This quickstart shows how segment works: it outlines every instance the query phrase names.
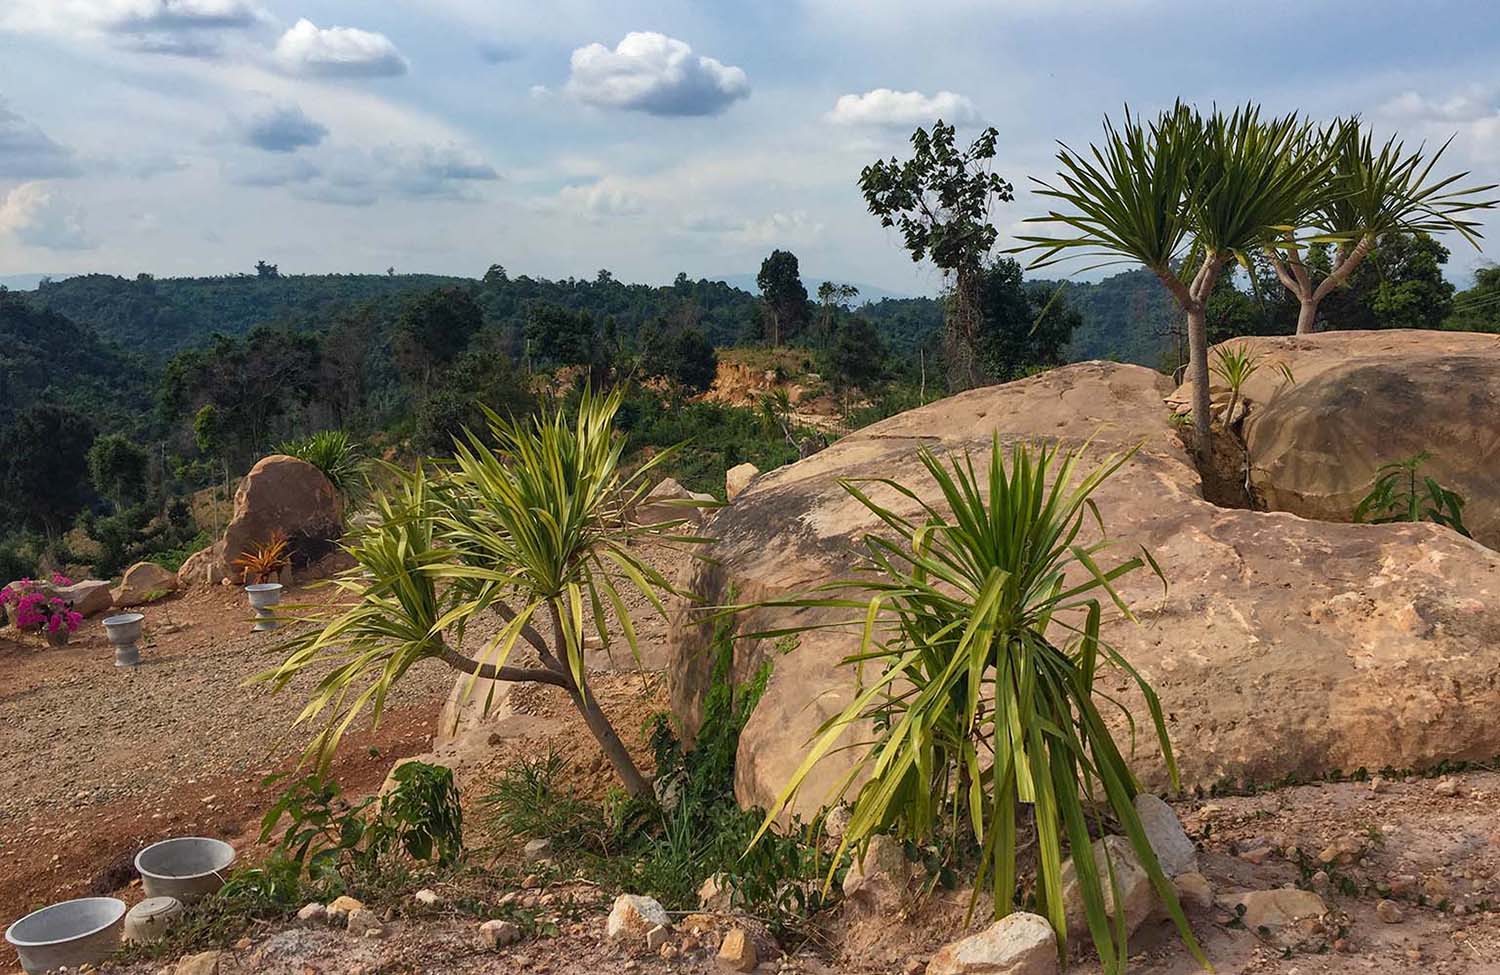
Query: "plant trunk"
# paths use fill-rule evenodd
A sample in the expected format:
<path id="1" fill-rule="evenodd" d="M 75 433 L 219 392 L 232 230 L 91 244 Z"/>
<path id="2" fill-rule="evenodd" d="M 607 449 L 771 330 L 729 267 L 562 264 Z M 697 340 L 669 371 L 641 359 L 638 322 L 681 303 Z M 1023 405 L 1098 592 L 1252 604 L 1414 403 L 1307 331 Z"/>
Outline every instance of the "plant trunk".
<path id="1" fill-rule="evenodd" d="M 1192 408 L 1195 438 L 1195 449 L 1200 458 L 1208 458 L 1211 448 L 1211 399 L 1206 330 L 1206 311 L 1204 303 L 1199 302 L 1187 311 L 1187 326 L 1189 350 L 1189 373 L 1194 385 Z"/>
<path id="2" fill-rule="evenodd" d="M 634 798 L 653 795 L 653 787 L 638 769 L 625 746 L 598 705 L 597 699 L 585 685 L 581 688 L 570 688 L 569 693 L 592 733 L 600 745 L 604 754 L 615 770 L 627 793 Z"/>
<path id="3" fill-rule="evenodd" d="M 1300 304 L 1296 334 L 1301 335 L 1312 334 L 1316 332 L 1316 318 L 1318 306 L 1318 299 L 1310 297 L 1300 299 Z"/>

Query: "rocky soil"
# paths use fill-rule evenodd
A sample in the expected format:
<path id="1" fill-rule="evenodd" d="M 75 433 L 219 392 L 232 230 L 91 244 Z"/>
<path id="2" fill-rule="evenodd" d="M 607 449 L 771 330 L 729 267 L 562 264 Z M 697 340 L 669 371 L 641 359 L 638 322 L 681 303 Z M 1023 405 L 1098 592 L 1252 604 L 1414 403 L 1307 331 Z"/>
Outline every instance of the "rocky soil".
<path id="1" fill-rule="evenodd" d="M 249 634 L 248 610 L 238 589 L 214 587 L 148 606 L 142 665 L 134 672 L 117 671 L 99 619 L 88 620 L 66 648 L 48 648 L 39 638 L 0 631 L 0 725 L 5 745 L 0 752 L 0 918 L 5 925 L 27 911 L 64 897 L 109 892 L 130 883 L 133 853 L 149 841 L 190 832 L 235 838 L 255 828 L 276 788 L 261 784 L 266 775 L 291 768 L 309 738 L 306 730 L 292 726 L 301 704 L 295 687 L 278 698 L 243 681 L 278 661 L 275 635 Z M 437 664 L 412 670 L 377 731 L 365 727 L 343 748 L 336 773 L 348 789 L 377 788 L 393 759 L 425 750 L 451 678 Z M 294 589 L 288 600 L 323 597 Z M 0 955 L 0 969 L 12 961 L 7 952 Z"/>

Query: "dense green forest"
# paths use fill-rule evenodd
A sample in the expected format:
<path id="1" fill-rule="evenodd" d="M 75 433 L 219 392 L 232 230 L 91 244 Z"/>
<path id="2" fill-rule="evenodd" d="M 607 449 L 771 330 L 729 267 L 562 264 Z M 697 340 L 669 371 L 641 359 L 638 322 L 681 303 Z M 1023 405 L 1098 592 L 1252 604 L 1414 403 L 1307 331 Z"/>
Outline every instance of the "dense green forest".
<path id="1" fill-rule="evenodd" d="M 730 406 L 696 399 L 713 382 L 719 349 L 775 346 L 797 354 L 765 360 L 797 363 L 843 405 L 845 424 L 858 425 L 943 394 L 941 334 L 949 299 L 917 297 L 860 302 L 855 288 L 825 283 L 810 297 L 793 254 L 778 250 L 765 260 L 756 295 L 723 282 L 679 277 L 668 286 L 627 285 L 603 270 L 591 279 L 550 280 L 510 275 L 496 264 L 481 279 L 426 275 L 283 275 L 264 261 L 253 275 L 172 279 L 86 275 L 0 296 L 0 575 L 28 568 L 46 551 L 65 562 L 64 537 L 87 540 L 99 571 L 116 571 L 129 558 L 187 546 L 197 533 L 181 501 L 198 488 L 230 481 L 269 449 L 320 430 L 344 430 L 369 449 L 405 455 L 443 453 L 464 429 L 483 430 L 483 409 L 519 414 L 587 382 L 631 387 L 620 421 L 633 451 L 693 439 L 671 471 L 695 489 L 721 489 L 724 468 L 748 459 L 763 467 L 786 463 L 805 449 L 784 405 Z M 1025 281 L 1017 262 L 1001 258 L 985 265 L 977 292 L 986 326 L 974 343 L 990 381 L 1004 381 L 1068 361 L 1102 357 L 1170 370 L 1182 361 L 1182 323 L 1165 288 L 1148 271 L 1131 269 L 1096 282 Z M 1448 252 L 1430 237 L 1392 237 L 1323 308 L 1323 327 L 1455 327 L 1500 330 L 1495 269 L 1481 269 L 1475 289 L 1458 295 L 1441 274 Z M 1266 266 L 1223 277 L 1209 304 L 1210 338 L 1293 332 L 1298 308 Z"/>

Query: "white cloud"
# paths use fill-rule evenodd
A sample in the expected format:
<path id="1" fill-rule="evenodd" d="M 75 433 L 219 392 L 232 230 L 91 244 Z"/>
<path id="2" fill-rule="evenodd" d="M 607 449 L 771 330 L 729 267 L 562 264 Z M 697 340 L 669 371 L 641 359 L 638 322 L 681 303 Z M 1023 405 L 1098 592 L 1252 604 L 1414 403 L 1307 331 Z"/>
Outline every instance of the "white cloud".
<path id="1" fill-rule="evenodd" d="M 75 250 L 93 248 L 94 244 L 83 230 L 81 211 L 56 194 L 43 182 L 28 182 L 13 188 L 0 203 L 0 235 L 11 236 L 24 245 L 56 250 Z"/>
<path id="2" fill-rule="evenodd" d="M 598 42 L 573 50 L 566 91 L 578 100 L 599 107 L 639 111 L 662 116 L 695 116 L 720 113 L 736 100 L 749 96 L 750 87 L 744 70 L 723 64 L 712 58 L 694 55 L 689 44 L 657 32 L 631 32 L 612 50 Z"/>
<path id="3" fill-rule="evenodd" d="M 693 233 L 718 235 L 732 242 L 748 245 L 772 245 L 809 241 L 822 235 L 824 224 L 814 221 L 804 209 L 784 212 L 774 212 L 762 218 L 738 219 L 716 214 L 704 214 L 689 218 L 683 225 L 685 229 Z"/>
<path id="4" fill-rule="evenodd" d="M 1402 93 L 1384 103 L 1379 110 L 1381 114 L 1396 118 L 1454 123 L 1468 123 L 1495 116 L 1500 113 L 1500 100 L 1495 91 L 1476 85 L 1438 100 L 1411 90 Z"/>
<path id="5" fill-rule="evenodd" d="M 640 196 L 607 177 L 589 184 L 564 187 L 558 194 L 559 200 L 565 208 L 590 217 L 607 217 L 637 215 L 646 209 Z"/>
<path id="6" fill-rule="evenodd" d="M 51 139 L 40 128 L 9 109 L 0 98 L 0 179 L 31 180 L 76 175 L 79 170 L 72 151 Z"/>
<path id="7" fill-rule="evenodd" d="M 293 152 L 300 148 L 316 146 L 328 135 L 327 127 L 308 117 L 296 104 L 286 104 L 275 106 L 237 123 L 239 139 L 245 144 L 270 152 Z"/>
<path id="8" fill-rule="evenodd" d="M 401 75 L 409 69 L 407 62 L 390 39 L 383 34 L 346 27 L 320 28 L 304 17 L 281 36 L 275 47 L 275 57 L 285 70 L 297 74 L 328 77 L 375 77 Z"/>
<path id="9" fill-rule="evenodd" d="M 975 124 L 982 119 L 978 111 L 968 97 L 949 91 L 940 91 L 930 97 L 918 91 L 898 91 L 886 88 L 878 88 L 861 94 L 847 94 L 840 96 L 832 110 L 825 116 L 828 121 L 842 125 L 904 127 L 929 124 L 939 119 L 953 125 Z"/>
<path id="10" fill-rule="evenodd" d="M 124 45 L 143 52 L 206 57 L 218 52 L 221 34 L 246 30 L 268 21 L 269 15 L 252 0 L 8 0 L 0 6 L 0 28 L 22 31 L 40 31 L 71 35 L 111 35 Z"/>

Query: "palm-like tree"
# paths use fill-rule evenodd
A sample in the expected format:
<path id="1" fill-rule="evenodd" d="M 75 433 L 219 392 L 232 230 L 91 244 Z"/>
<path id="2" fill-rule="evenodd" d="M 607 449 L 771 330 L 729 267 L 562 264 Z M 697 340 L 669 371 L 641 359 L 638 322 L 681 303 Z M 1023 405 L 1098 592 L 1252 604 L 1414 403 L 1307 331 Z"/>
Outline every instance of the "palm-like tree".
<path id="1" fill-rule="evenodd" d="M 1061 167 L 1056 185 L 1038 179 L 1040 195 L 1065 203 L 1071 212 L 1055 210 L 1032 220 L 1065 225 L 1072 234 L 1022 236 L 1019 251 L 1041 251 L 1029 266 L 1039 268 L 1082 252 L 1115 260 L 1139 262 L 1155 273 L 1173 295 L 1187 317 L 1196 450 L 1208 450 L 1211 420 L 1206 320 L 1206 303 L 1225 264 L 1232 259 L 1248 267 L 1251 254 L 1296 227 L 1300 218 L 1329 193 L 1329 164 L 1310 136 L 1309 126 L 1294 114 L 1263 121 L 1258 106 L 1247 105 L 1226 116 L 1217 110 L 1207 117 L 1180 102 L 1148 125 L 1127 109 L 1119 128 L 1106 118 L 1103 143 L 1078 154 L 1063 144 L 1057 156 Z"/>
<path id="2" fill-rule="evenodd" d="M 1453 140 L 1449 139 L 1426 160 L 1422 147 L 1408 154 L 1394 135 L 1377 150 L 1371 136 L 1357 117 L 1337 120 L 1320 134 L 1320 149 L 1330 160 L 1333 191 L 1317 202 L 1304 221 L 1320 236 L 1313 238 L 1334 244 L 1335 253 L 1322 279 L 1304 258 L 1304 248 L 1289 229 L 1265 249 L 1280 282 L 1299 300 L 1298 335 L 1315 331 L 1317 310 L 1324 297 L 1342 284 L 1387 233 L 1431 233 L 1456 232 L 1478 250 L 1481 235 L 1478 223 L 1464 215 L 1497 206 L 1497 199 L 1481 197 L 1496 186 L 1453 187 L 1469 175 L 1467 170 L 1430 183 L 1431 172 Z"/>
<path id="3" fill-rule="evenodd" d="M 356 564 L 334 581 L 348 598 L 313 620 L 318 626 L 290 642 L 284 662 L 258 677 L 280 690 L 305 671 L 324 672 L 299 720 L 327 717 L 309 752 L 325 762 L 350 724 L 369 706 L 378 720 L 389 691 L 415 663 L 433 658 L 470 677 L 470 693 L 478 680 L 551 684 L 567 692 L 630 795 L 649 795 L 650 789 L 591 690 L 584 646 L 591 631 L 606 649 L 618 632 L 638 659 L 637 637 L 621 591 L 634 589 L 665 615 L 664 596 L 681 592 L 634 550 L 640 541 L 690 546 L 707 540 L 681 531 L 686 518 L 642 525 L 633 514 L 651 487 L 651 473 L 672 451 L 660 453 L 631 473 L 621 467 L 624 439 L 611 429 L 622 393 L 585 394 L 574 418 L 555 411 L 524 423 L 489 415 L 495 449 L 471 434 L 458 448 L 453 466 L 437 471 L 398 472 L 397 490 L 375 497 L 378 524 L 347 546 Z M 469 623 L 488 613 L 500 624 L 475 657 L 459 650 Z M 538 662 L 516 665 L 511 655 L 519 642 L 530 646 Z"/>

